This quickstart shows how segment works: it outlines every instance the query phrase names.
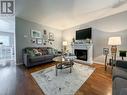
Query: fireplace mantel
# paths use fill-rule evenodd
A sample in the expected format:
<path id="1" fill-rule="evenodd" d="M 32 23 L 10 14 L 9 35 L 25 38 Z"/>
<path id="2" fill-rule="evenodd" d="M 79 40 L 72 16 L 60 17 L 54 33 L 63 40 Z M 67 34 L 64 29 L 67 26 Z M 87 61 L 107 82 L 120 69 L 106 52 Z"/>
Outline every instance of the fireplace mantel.
<path id="1" fill-rule="evenodd" d="M 77 61 L 79 61 L 83 63 L 92 64 L 93 62 L 93 44 L 83 43 L 77 43 L 72 46 L 73 54 L 76 49 L 81 50 L 87 50 L 87 61 L 77 59 Z"/>

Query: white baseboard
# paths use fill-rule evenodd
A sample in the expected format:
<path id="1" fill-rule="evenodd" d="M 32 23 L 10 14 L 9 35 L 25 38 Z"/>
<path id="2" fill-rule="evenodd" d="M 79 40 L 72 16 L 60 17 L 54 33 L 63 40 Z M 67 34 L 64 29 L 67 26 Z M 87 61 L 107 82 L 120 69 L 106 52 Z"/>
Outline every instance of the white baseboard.
<path id="1" fill-rule="evenodd" d="M 16 63 L 16 65 L 22 65 L 24 63 L 19 62 L 21 63 Z"/>

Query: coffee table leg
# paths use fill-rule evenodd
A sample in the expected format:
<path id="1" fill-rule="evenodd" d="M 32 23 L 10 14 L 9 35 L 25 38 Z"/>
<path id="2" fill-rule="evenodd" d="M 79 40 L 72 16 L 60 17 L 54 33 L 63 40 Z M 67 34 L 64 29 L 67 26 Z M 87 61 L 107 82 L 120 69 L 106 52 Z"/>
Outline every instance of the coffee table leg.
<path id="1" fill-rule="evenodd" d="M 70 74 L 72 71 L 72 67 L 70 67 Z"/>
<path id="2" fill-rule="evenodd" d="M 57 63 L 56 66 L 55 70 L 56 68 L 56 77 L 57 75 Z"/>
<path id="3" fill-rule="evenodd" d="M 56 77 L 57 75 L 57 67 L 56 69 Z"/>
<path id="4" fill-rule="evenodd" d="M 73 60 L 70 60 L 71 67 L 70 68 L 70 74 L 72 72 L 73 62 Z"/>

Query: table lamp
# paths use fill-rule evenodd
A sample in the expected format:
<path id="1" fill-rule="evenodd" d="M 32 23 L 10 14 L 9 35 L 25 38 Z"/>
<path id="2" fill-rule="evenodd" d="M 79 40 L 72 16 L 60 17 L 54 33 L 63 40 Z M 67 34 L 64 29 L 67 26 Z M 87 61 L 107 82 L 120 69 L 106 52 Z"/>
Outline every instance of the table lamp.
<path id="1" fill-rule="evenodd" d="M 68 41 L 63 41 L 63 51 L 66 52 L 68 43 L 66 42 Z"/>
<path id="2" fill-rule="evenodd" d="M 122 59 L 123 61 L 125 56 L 126 58 L 127 53 L 126 55 L 127 51 L 121 50 L 119 52 L 119 56 L 123 58 Z"/>
<path id="3" fill-rule="evenodd" d="M 111 45 L 111 54 L 114 55 L 115 60 L 116 58 L 117 46 L 120 45 L 121 45 L 121 37 L 109 37 L 108 41 L 108 45 Z"/>

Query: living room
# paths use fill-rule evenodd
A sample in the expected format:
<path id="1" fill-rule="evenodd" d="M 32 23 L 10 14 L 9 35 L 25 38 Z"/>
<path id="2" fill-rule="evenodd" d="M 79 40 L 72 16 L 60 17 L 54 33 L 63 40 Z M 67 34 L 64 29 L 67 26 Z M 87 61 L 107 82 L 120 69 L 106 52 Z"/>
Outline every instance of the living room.
<path id="1" fill-rule="evenodd" d="M 16 12 L 14 16 L 13 14 L 15 25 L 15 36 L 13 48 L 14 52 L 13 53 L 16 57 L 13 62 L 9 63 L 10 60 L 2 64 L 8 64 L 3 67 L 0 66 L 1 76 L 0 83 L 5 86 L 0 86 L 0 94 L 3 95 L 126 95 L 127 91 L 127 56 L 126 58 L 127 50 L 127 4 L 126 0 L 96 0 L 92 1 L 88 0 L 83 1 L 81 0 L 73 0 L 69 1 L 63 0 L 41 0 L 37 1 L 33 0 L 15 0 L 15 6 Z M 7 65 L 12 64 L 14 65 Z"/>

